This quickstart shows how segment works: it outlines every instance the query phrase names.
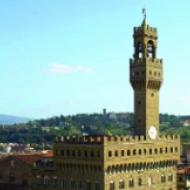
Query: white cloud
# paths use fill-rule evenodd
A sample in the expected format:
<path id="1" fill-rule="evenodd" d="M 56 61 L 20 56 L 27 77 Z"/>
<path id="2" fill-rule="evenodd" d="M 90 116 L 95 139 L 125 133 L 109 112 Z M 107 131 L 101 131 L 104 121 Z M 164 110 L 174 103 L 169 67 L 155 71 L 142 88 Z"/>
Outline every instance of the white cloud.
<path id="1" fill-rule="evenodd" d="M 48 70 L 51 74 L 60 75 L 64 75 L 76 73 L 89 73 L 93 71 L 93 68 L 87 66 L 81 65 L 71 65 L 65 64 L 54 62 L 55 63 L 51 63 L 49 68 Z"/>

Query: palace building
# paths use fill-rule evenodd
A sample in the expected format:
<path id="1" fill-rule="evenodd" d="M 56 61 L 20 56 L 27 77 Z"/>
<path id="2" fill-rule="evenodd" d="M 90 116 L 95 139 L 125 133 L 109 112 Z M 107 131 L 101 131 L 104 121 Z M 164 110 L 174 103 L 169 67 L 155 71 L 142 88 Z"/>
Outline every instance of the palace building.
<path id="1" fill-rule="evenodd" d="M 134 90 L 134 136 L 92 136 L 70 137 L 62 137 L 56 140 L 54 147 L 54 152 L 55 172 L 61 185 L 56 189 L 71 190 L 125 190 L 129 189 L 136 190 L 177 190 L 176 177 L 176 166 L 180 158 L 180 140 L 179 136 L 171 135 L 165 136 L 161 136 L 159 130 L 159 92 L 163 79 L 163 60 L 157 58 L 157 29 L 150 26 L 147 23 L 145 14 L 142 24 L 138 27 L 135 27 L 133 36 L 134 40 L 134 50 L 133 59 L 130 60 L 130 82 Z"/>

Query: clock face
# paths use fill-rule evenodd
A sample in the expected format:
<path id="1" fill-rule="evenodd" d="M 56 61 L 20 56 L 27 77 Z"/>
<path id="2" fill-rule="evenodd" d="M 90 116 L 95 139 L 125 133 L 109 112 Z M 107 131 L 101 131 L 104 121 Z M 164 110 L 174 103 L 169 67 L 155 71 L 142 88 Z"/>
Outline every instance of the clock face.
<path id="1" fill-rule="evenodd" d="M 156 140 L 157 135 L 157 131 L 156 126 L 155 128 L 152 124 L 149 128 L 148 133 L 149 137 L 154 140 L 155 138 Z"/>

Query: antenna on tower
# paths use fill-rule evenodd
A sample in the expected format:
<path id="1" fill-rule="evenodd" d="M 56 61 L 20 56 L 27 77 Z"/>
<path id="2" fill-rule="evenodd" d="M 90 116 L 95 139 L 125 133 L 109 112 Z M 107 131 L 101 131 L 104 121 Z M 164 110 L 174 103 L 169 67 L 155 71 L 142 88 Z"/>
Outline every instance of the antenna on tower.
<path id="1" fill-rule="evenodd" d="M 147 26 L 147 21 L 146 17 L 147 17 L 146 9 L 145 7 L 142 9 L 142 13 L 144 18 L 143 19 L 142 26 L 145 26 L 143 27 Z"/>
<path id="2" fill-rule="evenodd" d="M 147 15 L 146 13 L 146 9 L 145 6 L 142 10 L 142 13 L 144 17 L 145 20 Z"/>

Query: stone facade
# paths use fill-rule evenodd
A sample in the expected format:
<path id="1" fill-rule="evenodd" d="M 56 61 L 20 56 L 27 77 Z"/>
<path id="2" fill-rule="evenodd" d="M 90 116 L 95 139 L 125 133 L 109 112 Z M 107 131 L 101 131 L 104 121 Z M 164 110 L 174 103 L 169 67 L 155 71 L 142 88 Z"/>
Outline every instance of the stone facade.
<path id="1" fill-rule="evenodd" d="M 149 26 L 144 18 L 142 25 L 134 28 L 134 55 L 130 62 L 130 81 L 134 91 L 134 110 L 135 114 L 134 129 L 134 136 L 109 136 L 63 137 L 57 140 L 54 145 L 55 165 L 55 171 L 58 178 L 59 184 L 57 189 L 70 190 L 80 189 L 83 190 L 117 190 L 121 189 L 146 190 L 177 190 L 176 177 L 176 166 L 180 158 L 180 137 L 170 135 L 166 136 L 160 136 L 159 131 L 159 92 L 163 79 L 163 73 L 162 68 L 163 61 L 156 58 L 157 42 L 157 30 Z"/>
<path id="2" fill-rule="evenodd" d="M 180 140 L 178 136 L 167 136 L 159 137 L 156 141 L 148 140 L 143 137 L 136 136 L 112 137 L 101 136 L 93 137 L 87 136 L 89 137 L 78 137 L 58 139 L 54 146 L 55 156 L 55 170 L 60 179 L 60 186 L 62 183 L 62 188 L 69 189 L 105 190 L 122 189 L 147 189 L 148 187 L 155 190 L 162 189 L 176 189 L 176 165 L 179 160 Z"/>

